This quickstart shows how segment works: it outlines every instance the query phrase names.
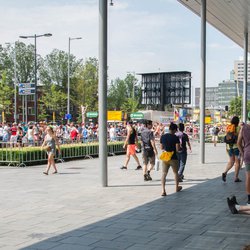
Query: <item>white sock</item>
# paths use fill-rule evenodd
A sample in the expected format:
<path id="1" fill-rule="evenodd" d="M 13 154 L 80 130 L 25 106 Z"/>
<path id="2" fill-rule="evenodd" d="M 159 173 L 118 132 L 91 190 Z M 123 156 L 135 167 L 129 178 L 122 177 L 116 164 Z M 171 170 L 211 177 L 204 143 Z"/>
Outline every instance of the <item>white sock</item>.
<path id="1" fill-rule="evenodd" d="M 235 207 L 238 212 L 240 209 L 240 205 L 237 205 L 236 203 Z"/>

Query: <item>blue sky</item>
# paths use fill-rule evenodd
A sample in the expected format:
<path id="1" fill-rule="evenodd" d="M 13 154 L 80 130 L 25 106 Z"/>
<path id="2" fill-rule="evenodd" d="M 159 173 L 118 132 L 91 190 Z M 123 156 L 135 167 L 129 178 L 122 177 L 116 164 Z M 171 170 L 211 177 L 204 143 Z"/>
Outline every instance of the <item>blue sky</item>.
<path id="1" fill-rule="evenodd" d="M 184 70 L 191 71 L 193 76 L 192 81 L 193 86 L 199 86 L 200 82 L 200 18 L 181 5 L 177 0 L 113 0 L 114 6 L 109 8 L 109 57 L 108 61 L 109 69 L 109 80 L 119 77 L 123 78 L 129 72 L 139 72 L 173 71 Z M 82 40 L 72 41 L 71 52 L 79 58 L 98 57 L 98 0 L 0 0 L 1 7 L 0 26 L 1 33 L 0 43 L 12 42 L 18 39 L 19 35 L 28 35 L 48 33 L 52 33 L 53 37 L 47 38 L 43 37 L 38 39 L 37 44 L 38 53 L 45 55 L 49 53 L 55 48 L 66 51 L 68 47 L 68 37 L 76 37 L 83 36 Z M 216 86 L 220 81 L 229 79 L 230 72 L 233 68 L 233 62 L 243 55 L 243 50 L 237 45 L 208 24 L 207 31 L 207 86 Z M 26 43 L 32 43 L 32 40 L 22 40 Z"/>

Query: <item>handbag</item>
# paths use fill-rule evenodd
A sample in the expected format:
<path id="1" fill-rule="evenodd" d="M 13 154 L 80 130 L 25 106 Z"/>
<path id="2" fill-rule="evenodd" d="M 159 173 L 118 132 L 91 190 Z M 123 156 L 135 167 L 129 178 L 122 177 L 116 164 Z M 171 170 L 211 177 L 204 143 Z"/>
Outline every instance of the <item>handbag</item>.
<path id="1" fill-rule="evenodd" d="M 167 162 L 170 161 L 174 153 L 174 151 L 168 152 L 167 151 L 163 151 L 160 156 L 160 160 Z"/>

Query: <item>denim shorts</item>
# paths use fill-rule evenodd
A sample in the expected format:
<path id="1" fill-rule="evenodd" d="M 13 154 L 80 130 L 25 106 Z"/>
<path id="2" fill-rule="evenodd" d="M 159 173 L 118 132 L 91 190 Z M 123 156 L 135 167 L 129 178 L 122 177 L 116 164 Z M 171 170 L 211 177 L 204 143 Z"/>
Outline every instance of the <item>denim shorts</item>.
<path id="1" fill-rule="evenodd" d="M 238 148 L 231 148 L 227 150 L 228 153 L 230 157 L 235 156 L 239 156 L 240 153 Z"/>
<path id="2" fill-rule="evenodd" d="M 245 164 L 245 168 L 248 173 L 250 170 L 250 164 Z"/>

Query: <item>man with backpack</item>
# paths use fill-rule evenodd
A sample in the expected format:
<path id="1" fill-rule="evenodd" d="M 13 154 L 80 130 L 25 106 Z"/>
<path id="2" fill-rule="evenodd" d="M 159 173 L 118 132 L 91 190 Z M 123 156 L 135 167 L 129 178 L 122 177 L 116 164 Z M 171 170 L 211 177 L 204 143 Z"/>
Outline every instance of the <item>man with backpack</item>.
<path id="1" fill-rule="evenodd" d="M 150 172 L 153 168 L 155 164 L 155 157 L 156 157 L 158 153 L 155 144 L 155 139 L 154 134 L 152 130 L 152 122 L 151 120 L 147 120 L 145 125 L 147 126 L 141 130 L 142 151 L 143 165 L 143 169 L 144 181 L 148 181 L 152 180 L 151 175 L 150 177 Z M 150 162 L 150 166 L 148 168 L 148 165 Z"/>
<path id="2" fill-rule="evenodd" d="M 224 141 L 226 144 L 226 149 L 228 153 L 229 157 L 229 161 L 224 172 L 222 174 L 222 179 L 225 183 L 226 181 L 226 177 L 228 172 L 233 166 L 235 163 L 235 175 L 234 182 L 241 182 L 241 181 L 238 176 L 239 175 L 240 165 L 240 153 L 237 144 L 237 139 L 239 132 L 239 117 L 235 116 L 234 116 L 231 121 L 231 124 L 227 126 L 226 131 L 226 135 L 224 139 Z"/>

